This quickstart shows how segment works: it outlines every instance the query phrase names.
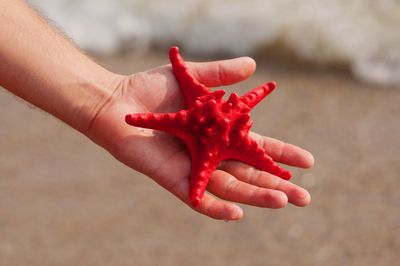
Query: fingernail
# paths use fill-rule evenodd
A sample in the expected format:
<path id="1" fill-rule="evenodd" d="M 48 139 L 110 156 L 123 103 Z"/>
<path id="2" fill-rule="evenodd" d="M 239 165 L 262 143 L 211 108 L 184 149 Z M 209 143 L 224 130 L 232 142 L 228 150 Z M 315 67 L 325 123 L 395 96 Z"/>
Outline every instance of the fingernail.
<path id="1" fill-rule="evenodd" d="M 243 210 L 238 206 L 234 205 L 232 209 L 231 216 L 231 220 L 238 220 L 242 218 L 243 216 Z"/>

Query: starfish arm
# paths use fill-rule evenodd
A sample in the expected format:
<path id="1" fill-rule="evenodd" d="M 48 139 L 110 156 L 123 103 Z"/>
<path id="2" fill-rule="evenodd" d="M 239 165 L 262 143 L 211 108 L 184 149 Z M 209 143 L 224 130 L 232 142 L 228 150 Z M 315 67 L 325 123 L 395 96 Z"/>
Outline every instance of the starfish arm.
<path id="1" fill-rule="evenodd" d="M 205 170 L 197 170 L 196 172 L 192 171 L 192 173 L 190 179 L 189 200 L 190 204 L 194 207 L 195 207 L 199 206 L 204 196 L 205 191 L 209 181 L 211 174 L 209 171 Z"/>
<path id="2" fill-rule="evenodd" d="M 177 79 L 184 94 L 188 107 L 191 107 L 196 98 L 207 94 L 211 91 L 205 86 L 197 81 L 193 75 L 192 75 L 181 56 L 180 56 L 178 47 L 171 47 L 169 53 L 170 61 L 172 65 L 172 68 L 176 78 Z"/>
<path id="3" fill-rule="evenodd" d="M 240 100 L 252 109 L 255 106 L 270 93 L 276 88 L 276 83 L 274 82 L 269 82 L 253 89 L 244 95 L 240 97 Z"/>
<path id="4" fill-rule="evenodd" d="M 229 149 L 229 155 L 227 159 L 232 159 L 241 161 L 259 169 L 270 173 L 280 177 L 283 179 L 288 180 L 291 178 L 292 174 L 288 171 L 279 166 L 271 157 L 267 155 L 263 149 L 261 149 L 255 141 L 251 139 L 246 139 L 234 145 Z"/>
<path id="5" fill-rule="evenodd" d="M 211 175 L 214 171 L 219 163 L 219 161 L 216 155 L 218 153 L 215 151 L 210 151 L 209 149 L 205 149 L 200 152 L 198 148 L 194 150 L 189 148 L 191 154 L 192 160 L 190 183 L 189 197 L 190 203 L 193 207 L 197 207 L 201 202 L 204 196 L 205 191 L 209 182 Z"/>
<path id="6" fill-rule="evenodd" d="M 186 126 L 187 122 L 187 113 L 184 109 L 176 113 L 157 113 L 159 114 L 151 113 L 147 113 L 129 114 L 125 116 L 125 121 L 130 125 L 138 127 L 147 128 L 163 131 L 176 136 L 181 137 L 187 134 L 185 130 L 184 130 Z"/>

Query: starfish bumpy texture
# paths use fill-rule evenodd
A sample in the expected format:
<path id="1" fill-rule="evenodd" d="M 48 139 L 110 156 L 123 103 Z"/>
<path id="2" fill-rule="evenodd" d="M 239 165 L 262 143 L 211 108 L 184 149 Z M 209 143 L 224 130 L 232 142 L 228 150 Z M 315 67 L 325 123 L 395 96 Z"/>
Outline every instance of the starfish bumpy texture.
<path id="1" fill-rule="evenodd" d="M 259 169 L 288 180 L 291 176 L 290 172 L 282 168 L 258 146 L 257 142 L 249 137 L 249 131 L 253 123 L 250 119 L 249 113 L 254 106 L 276 88 L 275 82 L 269 82 L 257 87 L 240 97 L 236 93 L 232 93 L 227 101 L 221 100 L 226 91 L 220 90 L 212 91 L 207 87 L 197 81 L 191 73 L 180 55 L 178 47 L 171 47 L 169 55 L 173 71 L 186 99 L 187 108 L 175 113 L 152 113 L 130 114 L 126 115 L 126 122 L 133 126 L 164 131 L 181 139 L 186 145 L 191 157 L 191 167 L 189 201 L 192 206 L 197 207 L 201 202 L 211 175 L 221 161 L 229 159 L 241 161 Z"/>

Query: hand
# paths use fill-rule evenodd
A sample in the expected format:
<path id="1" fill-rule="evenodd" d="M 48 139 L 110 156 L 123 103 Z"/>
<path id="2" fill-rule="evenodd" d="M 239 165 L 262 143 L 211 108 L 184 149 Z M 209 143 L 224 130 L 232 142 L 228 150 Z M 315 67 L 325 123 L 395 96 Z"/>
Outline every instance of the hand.
<path id="1" fill-rule="evenodd" d="M 188 200 L 188 191 L 191 160 L 185 146 L 177 138 L 164 133 L 147 129 L 135 128 L 124 123 L 125 114 L 149 112 L 176 112 L 184 107 L 184 98 L 170 66 L 163 66 L 158 68 L 128 76 L 119 76 L 119 82 L 112 88 L 112 95 L 101 107 L 92 120 L 88 134 L 90 138 L 105 148 L 119 160 L 128 166 L 145 174 L 190 206 Z M 208 191 L 221 199 L 206 193 L 202 202 L 195 210 L 212 218 L 227 220 L 237 220 L 243 216 L 242 210 L 232 202 L 237 202 L 267 208 L 282 208 L 289 202 L 298 206 L 305 206 L 309 204 L 310 196 L 306 190 L 292 183 L 237 161 L 224 161 L 213 174 L 208 185 Z M 206 63 L 189 63 L 190 69 L 199 81 L 209 87 L 215 87 L 233 84 L 247 78 L 252 75 L 255 69 L 254 60 L 245 57 L 229 60 Z M 251 133 L 253 138 L 258 142 L 275 161 L 294 166 L 307 168 L 312 166 L 314 159 L 310 153 L 297 147 L 277 140 Z"/>
<path id="2" fill-rule="evenodd" d="M 0 85 L 21 98 L 57 117 L 74 128 L 82 132 L 109 151 L 119 160 L 134 169 L 146 174 L 186 203 L 188 203 L 188 178 L 190 171 L 190 159 L 184 145 L 174 137 L 159 132 L 131 127 L 124 123 L 125 114 L 144 112 L 168 112 L 181 110 L 183 99 L 181 92 L 169 65 L 126 77 L 113 74 L 95 63 L 59 34 L 42 18 L 23 1 L 0 1 L 0 36 L 6 36 L 0 43 Z M 276 208 L 285 206 L 288 201 L 301 207 L 309 203 L 310 197 L 307 191 L 291 183 L 238 162 L 223 162 L 217 171 L 213 174 L 208 187 L 209 191 L 222 199 L 263 207 Z M 233 84 L 250 76 L 255 70 L 255 62 L 247 57 L 218 62 L 190 64 L 191 70 L 199 81 L 210 87 Z M 252 134 L 276 161 L 300 167 L 309 167 L 314 163 L 311 154 L 294 146 L 275 140 Z M 232 203 L 215 198 L 208 193 L 196 211 L 217 219 L 232 220 L 241 218 L 242 212 L 240 208 Z"/>

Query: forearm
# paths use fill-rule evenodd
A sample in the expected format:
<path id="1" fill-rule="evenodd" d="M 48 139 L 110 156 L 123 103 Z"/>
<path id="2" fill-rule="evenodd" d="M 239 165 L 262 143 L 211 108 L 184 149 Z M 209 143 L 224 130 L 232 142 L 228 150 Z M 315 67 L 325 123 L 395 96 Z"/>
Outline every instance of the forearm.
<path id="1" fill-rule="evenodd" d="M 82 53 L 72 44 L 57 32 L 43 19 L 23 1 L 17 0 L 0 0 L 0 84 L 11 92 L 57 117 L 81 132 L 85 132 L 96 112 L 112 93 L 109 89 L 113 87 L 113 83 L 118 82 L 119 76 L 112 73 L 103 68 Z"/>

